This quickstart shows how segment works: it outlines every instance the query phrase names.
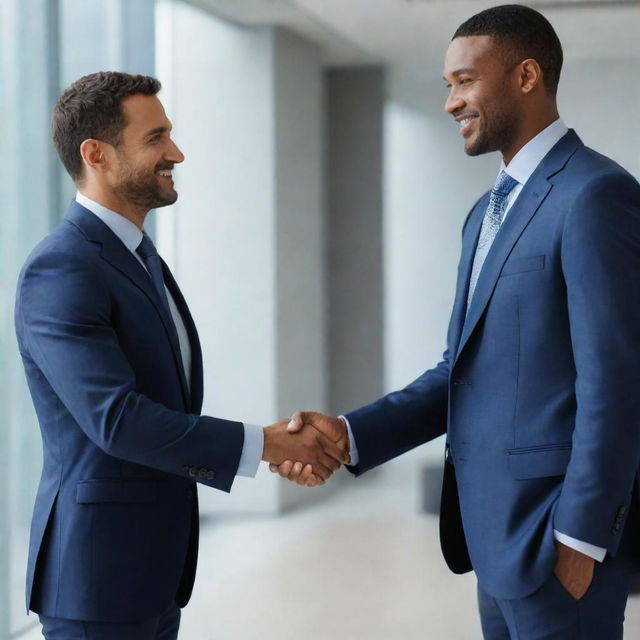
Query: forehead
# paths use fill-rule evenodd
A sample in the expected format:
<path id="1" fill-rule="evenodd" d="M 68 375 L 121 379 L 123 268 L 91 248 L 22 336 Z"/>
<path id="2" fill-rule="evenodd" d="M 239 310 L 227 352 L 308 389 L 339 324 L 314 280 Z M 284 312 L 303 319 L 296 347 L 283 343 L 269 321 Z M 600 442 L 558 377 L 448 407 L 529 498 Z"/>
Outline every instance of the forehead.
<path id="1" fill-rule="evenodd" d="M 493 38 L 489 36 L 464 36 L 453 39 L 446 52 L 444 64 L 444 76 L 448 77 L 454 75 L 462 70 L 479 70 L 503 67 L 501 51 Z"/>
<path id="2" fill-rule="evenodd" d="M 160 127 L 169 127 L 170 124 L 160 100 L 155 95 L 134 94 L 123 99 L 121 104 L 123 112 L 127 121 L 126 129 L 133 131 L 143 131 Z"/>

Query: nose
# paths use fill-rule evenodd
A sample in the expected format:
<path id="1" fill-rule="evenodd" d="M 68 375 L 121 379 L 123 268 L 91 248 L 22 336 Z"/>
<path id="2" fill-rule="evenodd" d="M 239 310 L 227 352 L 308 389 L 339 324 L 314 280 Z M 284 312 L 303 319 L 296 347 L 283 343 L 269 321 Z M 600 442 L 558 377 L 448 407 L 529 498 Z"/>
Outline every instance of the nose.
<path id="1" fill-rule="evenodd" d="M 452 86 L 449 91 L 447 99 L 444 106 L 445 111 L 450 114 L 453 114 L 464 106 L 464 101 L 458 92 L 456 87 Z"/>
<path id="2" fill-rule="evenodd" d="M 174 163 L 180 163 L 184 161 L 185 157 L 184 155 L 174 141 L 170 139 L 170 146 L 166 154 L 166 159 Z"/>

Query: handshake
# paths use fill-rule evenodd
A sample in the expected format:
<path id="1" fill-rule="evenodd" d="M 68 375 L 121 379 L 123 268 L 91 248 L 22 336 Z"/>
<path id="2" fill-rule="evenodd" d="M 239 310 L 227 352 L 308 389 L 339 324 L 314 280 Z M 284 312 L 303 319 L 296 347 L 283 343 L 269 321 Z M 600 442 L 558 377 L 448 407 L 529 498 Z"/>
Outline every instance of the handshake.
<path id="1" fill-rule="evenodd" d="M 264 446 L 262 460 L 269 462 L 271 471 L 299 484 L 311 487 L 321 485 L 343 464 L 350 463 L 349 438 L 346 424 L 342 419 L 315 412 L 296 412 L 289 421 L 282 421 L 264 428 Z"/>

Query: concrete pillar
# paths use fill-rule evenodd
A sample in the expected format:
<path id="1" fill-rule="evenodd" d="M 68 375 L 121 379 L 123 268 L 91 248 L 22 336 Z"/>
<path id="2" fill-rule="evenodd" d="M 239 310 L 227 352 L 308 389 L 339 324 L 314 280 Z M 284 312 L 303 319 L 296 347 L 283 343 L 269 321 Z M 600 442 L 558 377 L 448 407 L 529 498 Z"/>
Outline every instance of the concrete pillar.
<path id="1" fill-rule="evenodd" d="M 175 206 L 157 212 L 159 250 L 170 263 L 190 305 L 201 336 L 205 368 L 205 400 L 202 412 L 263 425 L 285 417 L 300 406 L 319 407 L 325 406 L 323 244 L 321 200 L 321 91 L 319 51 L 283 30 L 267 28 L 248 29 L 232 25 L 185 3 L 162 1 L 157 10 L 158 38 L 165 45 L 157 50 L 157 73 L 164 87 L 161 97 L 174 124 L 174 138 L 187 157 L 175 172 L 179 198 Z M 263 465 L 256 479 L 236 479 L 231 495 L 205 489 L 200 492 L 204 511 L 276 512 L 295 502 L 301 491 L 270 474 Z"/>
<path id="2" fill-rule="evenodd" d="M 383 266 L 383 194 L 385 77 L 382 69 L 375 67 L 333 69 L 326 74 L 327 101 L 327 202 L 329 309 L 329 386 L 330 410 L 334 413 L 347 411 L 375 399 L 382 394 L 384 377 L 383 323 L 384 316 Z"/>

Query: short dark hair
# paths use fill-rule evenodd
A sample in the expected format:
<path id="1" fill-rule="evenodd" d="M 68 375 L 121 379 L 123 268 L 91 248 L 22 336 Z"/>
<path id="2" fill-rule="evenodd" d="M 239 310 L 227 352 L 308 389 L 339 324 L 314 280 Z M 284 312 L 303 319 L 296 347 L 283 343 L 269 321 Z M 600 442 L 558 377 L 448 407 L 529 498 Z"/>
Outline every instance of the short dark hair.
<path id="1" fill-rule="evenodd" d="M 549 21 L 538 11 L 521 5 L 509 4 L 487 9 L 473 16 L 458 27 L 452 39 L 468 36 L 489 36 L 495 39 L 504 50 L 508 58 L 515 64 L 522 60 L 529 58 L 535 59 L 542 69 L 544 85 L 549 95 L 556 96 L 563 60 L 562 46 L 556 33 Z"/>
<path id="2" fill-rule="evenodd" d="M 122 99 L 135 94 L 156 95 L 161 87 L 160 81 L 153 77 L 108 71 L 85 75 L 73 83 L 62 93 L 53 110 L 52 127 L 53 141 L 61 161 L 75 182 L 81 180 L 83 173 L 83 164 L 79 148 L 85 139 L 98 139 L 115 146 L 119 145 L 121 133 L 127 123 L 121 107 Z"/>

